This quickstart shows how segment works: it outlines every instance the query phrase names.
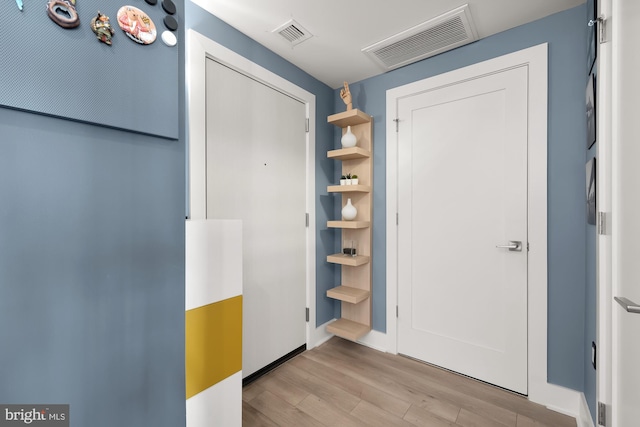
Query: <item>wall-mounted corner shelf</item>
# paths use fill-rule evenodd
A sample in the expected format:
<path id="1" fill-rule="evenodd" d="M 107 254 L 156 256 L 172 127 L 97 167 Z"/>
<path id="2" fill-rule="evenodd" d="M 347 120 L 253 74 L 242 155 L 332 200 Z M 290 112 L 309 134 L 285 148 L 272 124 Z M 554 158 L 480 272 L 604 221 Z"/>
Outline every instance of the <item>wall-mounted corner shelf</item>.
<path id="1" fill-rule="evenodd" d="M 353 256 L 339 253 L 337 254 L 327 255 L 327 262 L 343 265 L 350 266 L 358 266 L 366 264 L 370 262 L 370 256 L 360 255 Z"/>
<path id="2" fill-rule="evenodd" d="M 355 146 L 357 147 L 344 148 L 333 150 L 328 152 L 327 155 L 328 158 L 336 160 L 346 160 L 363 159 L 370 158 L 371 154 L 368 150 Z"/>
<path id="3" fill-rule="evenodd" d="M 357 175 L 359 185 L 329 185 L 326 192 L 340 194 L 341 207 L 345 205 L 350 198 L 357 211 L 356 218 L 351 221 L 339 220 L 327 221 L 327 227 L 341 229 L 341 241 L 355 243 L 358 249 L 358 256 L 351 256 L 340 253 L 327 256 L 327 262 L 341 265 L 341 283 L 349 284 L 329 289 L 326 297 L 341 301 L 341 318 L 327 326 L 327 331 L 344 338 L 355 341 L 371 331 L 372 319 L 372 305 L 371 290 L 372 278 L 371 255 L 372 242 L 373 152 L 373 118 L 357 108 L 328 116 L 328 122 L 341 128 L 344 135 L 349 125 L 356 138 L 356 146 L 328 151 L 327 157 L 341 162 L 341 175 Z"/>
<path id="4" fill-rule="evenodd" d="M 363 185 L 332 185 L 327 187 L 327 191 L 331 193 L 338 193 L 359 192 L 367 193 L 371 192 L 371 186 Z"/>
<path id="5" fill-rule="evenodd" d="M 331 298 L 347 302 L 353 304 L 357 304 L 365 300 L 370 297 L 370 291 L 351 287 L 342 285 L 331 289 L 327 290 L 327 296 Z"/>
<path id="6" fill-rule="evenodd" d="M 353 109 L 338 113 L 328 116 L 327 122 L 339 127 L 344 128 L 348 126 L 354 126 L 360 124 L 368 123 L 372 121 L 372 117 L 364 112 L 358 109 Z"/>
<path id="7" fill-rule="evenodd" d="M 330 228 L 354 229 L 364 229 L 370 227 L 370 221 L 327 221 L 327 227 Z"/>
<path id="8" fill-rule="evenodd" d="M 332 333 L 336 335 L 350 340 L 355 341 L 359 338 L 370 332 L 371 328 L 370 326 L 343 318 L 341 318 L 327 325 L 327 332 Z"/>

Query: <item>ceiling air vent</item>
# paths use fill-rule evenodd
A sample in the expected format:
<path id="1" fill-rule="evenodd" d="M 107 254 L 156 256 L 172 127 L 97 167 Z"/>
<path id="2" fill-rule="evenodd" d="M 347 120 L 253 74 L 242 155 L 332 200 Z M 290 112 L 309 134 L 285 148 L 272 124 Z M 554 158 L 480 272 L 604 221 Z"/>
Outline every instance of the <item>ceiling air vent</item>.
<path id="1" fill-rule="evenodd" d="M 297 22 L 293 20 L 290 20 L 285 23 L 271 32 L 278 33 L 283 37 L 293 46 L 294 46 L 314 36 Z"/>
<path id="2" fill-rule="evenodd" d="M 390 70 L 418 61 L 478 40 L 477 33 L 467 4 L 451 11 L 362 49 L 362 51 L 385 69 Z"/>

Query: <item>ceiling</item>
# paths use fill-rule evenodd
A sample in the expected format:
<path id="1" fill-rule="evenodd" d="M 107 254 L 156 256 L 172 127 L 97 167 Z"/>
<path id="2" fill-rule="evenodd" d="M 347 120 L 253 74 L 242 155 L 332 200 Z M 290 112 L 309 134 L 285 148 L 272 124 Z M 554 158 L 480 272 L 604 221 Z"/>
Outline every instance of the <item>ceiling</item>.
<path id="1" fill-rule="evenodd" d="M 585 0 L 344 0 L 192 0 L 198 5 L 329 86 L 335 89 L 341 86 L 343 81 L 354 82 L 384 73 L 384 69 L 360 51 L 364 48 L 463 5 L 468 3 L 479 39 L 582 4 Z M 294 46 L 274 30 L 292 18 L 314 36 Z"/>

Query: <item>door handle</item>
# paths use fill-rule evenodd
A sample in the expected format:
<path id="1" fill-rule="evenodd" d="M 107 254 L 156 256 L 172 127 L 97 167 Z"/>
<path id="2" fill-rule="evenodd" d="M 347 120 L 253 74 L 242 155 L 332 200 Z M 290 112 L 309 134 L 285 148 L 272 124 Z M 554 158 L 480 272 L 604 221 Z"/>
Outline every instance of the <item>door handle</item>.
<path id="1" fill-rule="evenodd" d="M 620 304 L 627 312 L 632 313 L 640 314 L 640 306 L 637 304 L 626 298 L 622 297 L 614 297 L 614 300 Z"/>
<path id="2" fill-rule="evenodd" d="M 509 241 L 509 245 L 497 245 L 496 248 L 504 248 L 509 250 L 510 251 L 518 251 L 518 252 L 522 251 L 522 242 L 520 241 Z"/>

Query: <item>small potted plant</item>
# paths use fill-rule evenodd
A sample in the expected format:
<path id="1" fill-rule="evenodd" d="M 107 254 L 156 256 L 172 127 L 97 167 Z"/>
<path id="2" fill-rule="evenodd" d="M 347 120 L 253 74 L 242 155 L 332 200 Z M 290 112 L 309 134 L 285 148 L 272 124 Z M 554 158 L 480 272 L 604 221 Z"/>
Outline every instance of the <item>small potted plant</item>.
<path id="1" fill-rule="evenodd" d="M 351 181 L 352 185 L 358 185 L 358 176 L 355 174 L 354 173 L 351 177 Z"/>
<path id="2" fill-rule="evenodd" d="M 346 176 L 346 185 L 351 185 L 352 183 L 352 178 L 350 173 L 349 172 Z"/>
<path id="3" fill-rule="evenodd" d="M 340 179 L 340 185 L 346 185 L 346 176 L 344 175 L 342 175 Z"/>

